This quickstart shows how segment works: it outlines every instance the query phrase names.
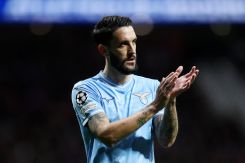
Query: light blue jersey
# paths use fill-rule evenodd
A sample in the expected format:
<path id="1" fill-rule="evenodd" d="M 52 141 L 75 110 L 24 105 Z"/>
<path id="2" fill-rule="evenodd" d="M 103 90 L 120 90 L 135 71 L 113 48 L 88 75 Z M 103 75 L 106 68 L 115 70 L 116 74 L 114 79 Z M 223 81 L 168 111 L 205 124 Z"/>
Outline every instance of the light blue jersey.
<path id="1" fill-rule="evenodd" d="M 110 148 L 108 147 L 90 133 L 87 123 L 91 117 L 101 112 L 104 112 L 111 122 L 117 121 L 127 117 L 139 111 L 152 102 L 155 97 L 156 91 L 160 81 L 133 75 L 132 75 L 131 79 L 124 84 L 119 85 L 104 76 L 102 72 L 101 72 L 93 77 L 76 83 L 72 91 L 72 102 L 80 127 L 85 147 L 88 163 L 98 163 L 96 162 L 105 163 L 151 163 L 155 162 L 154 155 L 153 137 L 154 132 L 152 119 L 151 119 L 141 127 L 130 135 L 120 141 L 114 146 Z"/>

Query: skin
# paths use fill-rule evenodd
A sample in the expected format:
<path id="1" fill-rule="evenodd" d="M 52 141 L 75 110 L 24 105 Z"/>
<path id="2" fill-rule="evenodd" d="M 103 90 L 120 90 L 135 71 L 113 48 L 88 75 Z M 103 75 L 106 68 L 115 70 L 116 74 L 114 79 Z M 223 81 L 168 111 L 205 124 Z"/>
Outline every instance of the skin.
<path id="1" fill-rule="evenodd" d="M 155 133 L 159 143 L 164 147 L 170 147 L 175 141 L 178 131 L 178 120 L 176 108 L 176 97 L 186 90 L 188 90 L 198 75 L 199 71 L 194 65 L 188 74 L 180 76 L 180 75 L 184 67 L 180 66 L 173 72 L 172 72 L 166 77 L 162 79 L 156 93 L 156 98 L 148 105 L 138 112 L 124 119 L 114 122 L 110 122 L 106 115 L 104 113 L 100 113 L 94 116 L 89 120 L 88 125 L 90 131 L 107 146 L 111 147 L 119 141 L 138 129 L 156 114 L 160 110 L 165 107 L 165 113 L 157 116 L 154 121 L 154 125 Z M 136 42 L 137 38 L 132 26 L 124 26 L 126 27 L 121 27 L 114 31 L 110 45 L 105 45 L 99 44 L 97 48 L 100 54 L 102 54 L 105 58 L 106 63 L 103 72 L 108 78 L 110 78 L 119 84 L 127 82 L 132 76 L 130 72 L 134 72 L 137 68 L 136 57 Z M 117 67 L 112 60 L 112 56 L 117 59 Z M 128 73 L 123 72 L 119 69 L 122 68 L 128 72 Z"/>

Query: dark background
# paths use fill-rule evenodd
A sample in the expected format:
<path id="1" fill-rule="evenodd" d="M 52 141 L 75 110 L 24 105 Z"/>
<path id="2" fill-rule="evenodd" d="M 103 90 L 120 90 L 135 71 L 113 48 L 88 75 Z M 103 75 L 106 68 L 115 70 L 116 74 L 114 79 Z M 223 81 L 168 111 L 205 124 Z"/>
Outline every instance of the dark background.
<path id="1" fill-rule="evenodd" d="M 74 83 L 97 74 L 104 67 L 104 58 L 98 54 L 90 36 L 93 25 L 66 24 L 1 24 L 0 29 L 1 56 L 0 63 L 0 102 L 1 106 L 0 113 L 0 163 L 56 163 L 85 162 L 86 158 L 82 139 L 79 128 L 71 102 L 71 90 Z M 245 84 L 244 80 L 245 46 L 245 38 L 244 25 L 238 24 L 166 24 L 164 25 L 155 25 L 151 33 L 147 35 L 138 37 L 137 50 L 138 62 L 140 69 L 138 74 L 152 78 L 160 79 L 176 69 L 180 65 L 184 65 L 184 73 L 188 72 L 192 65 L 196 65 L 200 70 L 200 75 L 191 89 L 179 97 L 177 102 L 179 121 L 179 133 L 175 144 L 170 149 L 162 149 L 156 142 L 156 162 L 175 163 L 245 163 L 245 107 Z"/>

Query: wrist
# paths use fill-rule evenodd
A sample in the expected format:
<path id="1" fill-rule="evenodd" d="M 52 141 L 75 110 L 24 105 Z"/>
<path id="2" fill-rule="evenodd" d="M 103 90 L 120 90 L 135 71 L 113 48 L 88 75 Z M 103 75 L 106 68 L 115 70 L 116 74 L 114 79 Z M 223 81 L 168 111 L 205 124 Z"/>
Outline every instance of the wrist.
<path id="1" fill-rule="evenodd" d="M 173 98 L 169 100 L 168 104 L 172 105 L 170 104 L 176 104 L 176 98 Z"/>
<path id="2" fill-rule="evenodd" d="M 164 101 L 158 102 L 154 101 L 149 105 L 151 109 L 152 109 L 156 112 L 160 111 L 161 110 L 168 105 L 168 101 L 162 102 Z"/>
<path id="3" fill-rule="evenodd" d="M 174 99 L 170 99 L 166 107 L 168 108 L 172 108 L 172 107 L 176 106 L 176 98 L 172 98 Z"/>
<path id="4" fill-rule="evenodd" d="M 157 104 L 153 103 L 149 104 L 148 107 L 149 111 L 153 113 L 154 114 L 155 114 L 160 110 Z"/>

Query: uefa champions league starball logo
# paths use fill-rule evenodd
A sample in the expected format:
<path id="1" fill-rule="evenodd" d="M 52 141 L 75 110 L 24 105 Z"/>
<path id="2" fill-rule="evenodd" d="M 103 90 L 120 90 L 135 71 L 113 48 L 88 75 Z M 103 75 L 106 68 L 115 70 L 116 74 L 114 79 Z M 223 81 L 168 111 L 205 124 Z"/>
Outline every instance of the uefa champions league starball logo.
<path id="1" fill-rule="evenodd" d="M 79 106 L 82 106 L 84 103 L 85 105 L 85 103 L 87 99 L 87 93 L 81 91 L 77 93 L 76 97 L 76 101 Z"/>

